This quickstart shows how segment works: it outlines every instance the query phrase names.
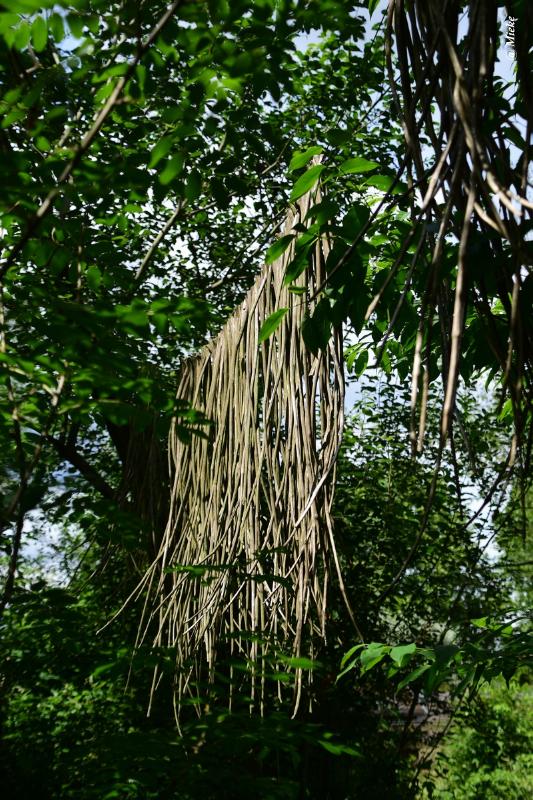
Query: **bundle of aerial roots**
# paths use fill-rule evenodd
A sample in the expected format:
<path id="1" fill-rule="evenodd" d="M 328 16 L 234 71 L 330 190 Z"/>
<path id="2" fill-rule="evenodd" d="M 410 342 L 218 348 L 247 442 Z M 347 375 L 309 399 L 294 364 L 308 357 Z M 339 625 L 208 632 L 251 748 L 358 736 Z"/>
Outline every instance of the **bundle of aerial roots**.
<path id="1" fill-rule="evenodd" d="M 251 708 L 261 710 L 273 684 L 280 698 L 288 693 L 295 710 L 300 705 L 303 685 L 313 677 L 308 661 L 314 657 L 317 639 L 325 638 L 327 598 L 331 569 L 340 576 L 331 516 L 335 465 L 343 429 L 344 385 L 340 331 L 334 332 L 326 348 L 313 355 L 304 342 L 301 325 L 316 303 L 313 297 L 324 280 L 329 245 L 326 237 L 317 240 L 305 270 L 288 286 L 286 270 L 295 253 L 297 224 L 309 225 L 308 210 L 320 200 L 319 188 L 301 198 L 288 213 L 283 235 L 295 234 L 291 244 L 275 262 L 264 267 L 246 297 L 215 339 L 181 365 L 176 397 L 188 403 L 210 422 L 202 435 L 194 434 L 185 442 L 176 423 L 169 435 L 171 486 L 170 514 L 159 551 L 138 589 L 146 598 L 138 642 L 176 652 L 175 705 L 178 712 L 185 699 L 199 698 L 223 664 L 241 663 L 246 669 L 228 668 L 228 704 L 235 703 L 235 693 L 248 698 Z M 279 325 L 269 337 L 259 336 L 264 323 L 281 309 L 287 309 Z M 271 681 L 274 662 L 283 664 L 283 681 Z M 152 693 L 156 690 L 163 674 L 156 669 Z"/>

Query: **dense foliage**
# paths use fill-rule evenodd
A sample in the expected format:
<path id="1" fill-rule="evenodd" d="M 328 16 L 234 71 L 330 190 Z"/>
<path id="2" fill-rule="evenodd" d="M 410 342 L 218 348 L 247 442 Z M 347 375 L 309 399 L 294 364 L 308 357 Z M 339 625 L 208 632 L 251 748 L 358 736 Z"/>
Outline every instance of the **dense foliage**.
<path id="1" fill-rule="evenodd" d="M 511 690 L 497 685 L 489 691 L 484 691 L 469 710 L 459 718 L 448 742 L 440 755 L 433 797 L 445 800 L 460 798 L 467 800 L 480 797 L 496 800 L 504 796 L 516 800 L 530 795 L 533 788 L 531 762 L 531 687 L 515 685 Z"/>
<path id="2" fill-rule="evenodd" d="M 436 274 L 434 250 L 444 206 L 434 205 L 420 219 L 420 191 L 387 75 L 387 45 L 381 3 L 328 0 L 145 3 L 90 0 L 62 3 L 10 0 L 0 5 L 0 145 L 3 194 L 0 200 L 0 500 L 2 588 L 1 773 L 10 798 L 106 798 L 343 797 L 410 798 L 419 791 L 440 798 L 528 795 L 527 725 L 517 709 L 528 696 L 531 492 L 528 471 L 531 444 L 530 391 L 530 218 L 526 207 L 516 225 L 501 211 L 514 234 L 508 241 L 479 217 L 470 232 L 457 399 L 448 438 L 441 436 L 459 272 L 462 205 L 452 207 Z M 307 710 L 292 720 L 290 709 L 277 701 L 276 681 L 291 677 L 288 663 L 271 663 L 269 705 L 262 718 L 251 715 L 244 695 L 229 712 L 223 673 L 206 687 L 201 712 L 188 707 L 177 731 L 172 706 L 174 653 L 135 645 L 140 608 L 129 604 L 109 626 L 157 549 L 169 508 L 166 438 L 173 417 L 184 440 L 209 431 L 209 421 L 174 395 L 180 362 L 217 331 L 250 286 L 260 263 L 278 255 L 288 243 L 276 239 L 287 205 L 320 179 L 326 193 L 288 271 L 287 281 L 300 275 L 319 236 L 328 235 L 334 244 L 317 308 L 301 332 L 309 349 L 319 352 L 334 327 L 344 323 L 353 415 L 347 425 L 336 478 L 336 533 L 347 598 L 366 644 L 359 642 L 338 584 L 331 589 L 327 639 L 316 656 Z M 530 146 L 520 127 L 529 113 L 522 59 L 516 83 L 497 79 L 481 123 L 485 136 L 506 136 L 515 150 L 492 164 L 498 176 L 527 173 Z M 463 711 L 438 757 L 429 753 L 438 740 L 432 728 L 473 697 L 481 683 L 499 676 L 523 682 L 512 694 L 486 695 Z M 525 4 L 514 1 L 506 10 L 524 20 L 516 45 L 528 59 Z M 145 716 L 155 663 L 164 669 L 162 688 Z M 427 129 L 419 138 L 423 153 L 435 144 Z M 418 705 L 428 712 L 421 726 L 415 720 Z"/>

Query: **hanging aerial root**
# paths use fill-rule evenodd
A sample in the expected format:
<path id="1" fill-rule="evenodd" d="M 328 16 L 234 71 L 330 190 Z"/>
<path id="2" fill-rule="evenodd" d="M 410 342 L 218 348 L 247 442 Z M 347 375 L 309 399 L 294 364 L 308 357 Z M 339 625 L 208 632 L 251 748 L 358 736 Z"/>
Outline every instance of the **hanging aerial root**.
<path id="1" fill-rule="evenodd" d="M 296 238 L 278 261 L 263 269 L 245 299 L 216 338 L 183 364 L 176 394 L 212 421 L 208 435 L 184 444 L 175 425 L 168 439 L 172 480 L 170 514 L 160 549 L 141 586 L 147 593 L 139 640 L 175 650 L 177 708 L 186 694 L 198 693 L 198 682 L 212 679 L 217 662 L 239 658 L 252 665 L 247 671 L 250 704 L 261 710 L 266 695 L 264 675 L 271 659 L 283 653 L 294 673 L 293 702 L 298 705 L 305 673 L 292 659 L 313 654 L 313 639 L 325 635 L 329 560 L 335 562 L 331 514 L 334 469 L 343 427 L 344 391 L 340 330 L 333 335 L 325 350 L 313 355 L 304 344 L 300 325 L 314 307 L 313 294 L 325 277 L 325 261 L 330 247 L 325 239 L 318 241 L 306 269 L 288 289 L 284 282 L 286 266 L 293 257 Z M 303 223 L 310 206 L 320 199 L 318 190 L 303 197 L 287 216 L 284 235 Z M 270 338 L 260 342 L 260 327 L 275 310 L 289 309 Z"/>
<path id="2" fill-rule="evenodd" d="M 533 334 L 527 300 L 528 271 L 532 261 L 525 242 L 532 221 L 529 176 L 533 122 L 533 84 L 531 80 L 529 30 L 533 21 L 532 4 L 505 2 L 509 20 L 517 19 L 512 47 L 517 71 L 513 82 L 516 93 L 507 111 L 495 112 L 495 98 L 505 110 L 506 100 L 500 93 L 496 64 L 505 43 L 505 32 L 498 18 L 502 4 L 487 0 L 389 0 L 386 19 L 385 50 L 391 95 L 405 134 L 407 171 L 410 184 L 419 186 L 420 202 L 412 207 L 413 229 L 425 225 L 428 232 L 437 230 L 425 293 L 421 301 L 419 337 L 413 383 L 413 413 L 416 409 L 422 348 L 428 342 L 439 306 L 446 297 L 447 315 L 442 321 L 446 357 L 441 361 L 445 396 L 440 429 L 444 440 L 449 436 L 454 415 L 466 319 L 473 314 L 487 331 L 489 348 L 499 351 L 507 342 L 498 332 L 505 314 L 508 347 L 501 373 L 504 392 L 508 394 L 513 407 L 517 437 L 521 441 L 533 404 Z M 425 409 L 423 397 L 418 428 L 412 419 L 411 434 L 414 450 L 422 444 Z M 443 266 L 445 251 L 457 244 L 458 261 L 451 278 Z M 493 303 L 497 299 L 503 312 L 497 313 L 485 299 L 490 285 Z M 510 157 L 512 142 L 517 149 L 524 142 L 516 165 Z M 517 118 L 523 115 L 524 131 Z M 484 259 L 482 270 L 476 261 Z"/>

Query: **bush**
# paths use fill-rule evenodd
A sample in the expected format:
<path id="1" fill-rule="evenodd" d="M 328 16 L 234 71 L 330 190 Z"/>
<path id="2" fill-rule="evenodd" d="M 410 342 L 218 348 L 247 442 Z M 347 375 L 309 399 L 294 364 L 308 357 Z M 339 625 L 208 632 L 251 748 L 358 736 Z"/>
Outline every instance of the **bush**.
<path id="1" fill-rule="evenodd" d="M 437 759 L 435 769 L 437 777 L 434 786 L 426 784 L 427 796 L 440 800 L 510 800 L 525 800 L 533 795 L 533 757 L 531 753 L 533 741 L 533 687 L 529 684 L 520 685 L 516 682 L 509 689 L 500 684 L 484 690 L 470 707 L 456 719 L 451 733 Z"/>

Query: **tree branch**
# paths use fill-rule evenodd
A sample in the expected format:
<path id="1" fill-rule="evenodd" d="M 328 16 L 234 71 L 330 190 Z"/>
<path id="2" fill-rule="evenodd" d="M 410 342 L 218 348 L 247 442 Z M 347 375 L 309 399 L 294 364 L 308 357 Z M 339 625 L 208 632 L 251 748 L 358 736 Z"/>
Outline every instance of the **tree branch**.
<path id="1" fill-rule="evenodd" d="M 112 500 L 116 500 L 115 491 L 97 471 L 75 447 L 51 436 L 47 436 L 47 440 L 54 448 L 59 455 L 77 469 L 80 474 L 96 489 L 106 498 Z"/>

